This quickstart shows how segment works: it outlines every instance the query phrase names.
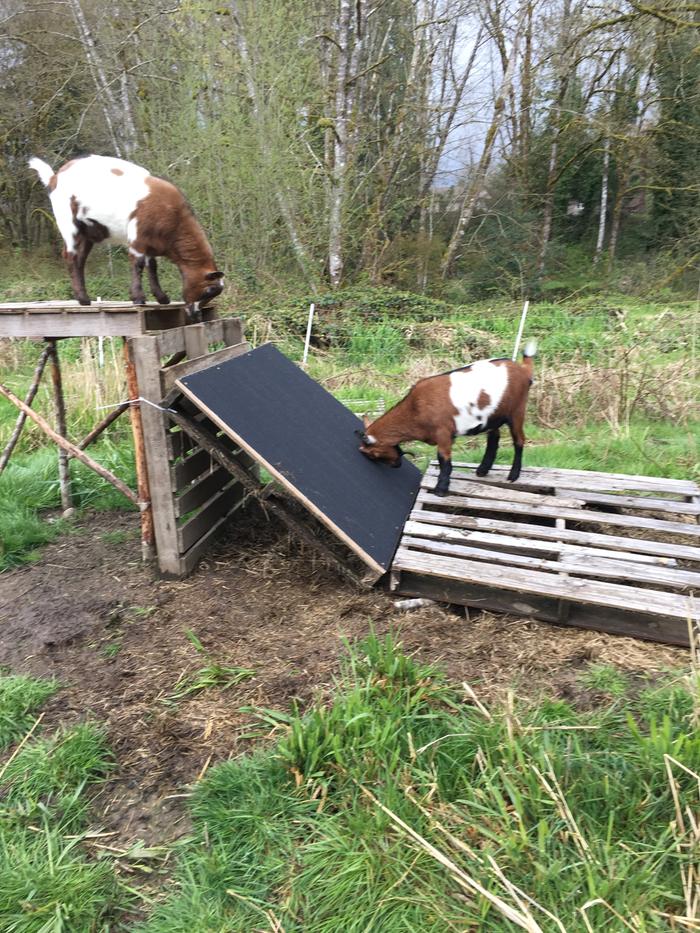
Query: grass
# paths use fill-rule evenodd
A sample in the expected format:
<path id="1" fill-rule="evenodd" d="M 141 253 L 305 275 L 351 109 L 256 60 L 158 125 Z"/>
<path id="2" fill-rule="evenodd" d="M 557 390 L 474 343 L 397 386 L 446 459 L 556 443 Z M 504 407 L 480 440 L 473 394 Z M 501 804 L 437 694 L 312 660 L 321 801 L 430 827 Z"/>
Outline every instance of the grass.
<path id="1" fill-rule="evenodd" d="M 38 709 L 59 688 L 54 681 L 43 680 L 23 675 L 0 676 L 0 752 L 21 738 L 31 727 Z"/>
<path id="2" fill-rule="evenodd" d="M 581 713 L 560 700 L 495 710 L 470 705 L 437 671 L 405 656 L 394 640 L 372 637 L 352 650 L 332 698 L 279 719 L 279 737 L 274 748 L 214 767 L 195 789 L 191 807 L 196 833 L 180 864 L 176 890 L 138 930 L 144 933 L 196 930 L 244 931 L 258 929 L 331 933 L 516 929 L 507 911 L 536 917 L 543 930 L 623 929 L 617 915 L 641 932 L 667 928 L 663 914 L 684 915 L 683 877 L 693 853 L 675 821 L 674 798 L 697 810 L 700 738 L 691 727 L 695 699 L 686 684 L 670 681 L 630 694 L 610 672 L 593 668 L 590 684 L 611 696 L 596 711 Z"/>
<path id="3" fill-rule="evenodd" d="M 28 739 L 0 764 L 0 929 L 20 933 L 78 933 L 107 929 L 105 918 L 114 917 L 131 902 L 128 893 L 118 886 L 112 860 L 95 861 L 86 857 L 84 846 L 90 813 L 87 789 L 103 779 L 113 765 L 102 730 L 91 724 L 82 724 L 40 738 L 28 735 L 27 725 L 41 703 L 57 689 L 56 684 L 19 676 L 1 676 L 0 681 L 0 720 L 4 744 L 26 734 Z M 5 723 L 13 724 L 9 733 Z"/>

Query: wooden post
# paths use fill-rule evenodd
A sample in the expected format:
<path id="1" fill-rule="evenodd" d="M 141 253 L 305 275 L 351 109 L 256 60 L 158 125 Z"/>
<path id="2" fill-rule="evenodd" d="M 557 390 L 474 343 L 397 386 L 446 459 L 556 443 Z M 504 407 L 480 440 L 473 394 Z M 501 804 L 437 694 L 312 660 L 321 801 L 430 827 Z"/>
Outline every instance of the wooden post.
<path id="1" fill-rule="evenodd" d="M 150 494 L 159 568 L 165 574 L 179 576 L 181 571 L 177 534 L 177 519 L 171 486 L 170 463 L 167 445 L 167 420 L 165 414 L 147 403 L 141 410 L 145 454 L 150 482 Z M 130 339 L 130 349 L 133 359 L 140 396 L 159 405 L 163 394 L 161 380 L 158 338 L 154 336 L 139 336 Z"/>
<path id="2" fill-rule="evenodd" d="M 47 338 L 51 369 L 57 433 L 63 438 L 67 437 L 65 405 L 57 343 L 55 338 Z M 58 457 L 59 479 L 63 512 L 64 516 L 72 514 L 73 504 L 70 475 L 69 458 L 67 451 L 63 446 L 59 446 Z"/>
<path id="3" fill-rule="evenodd" d="M 141 511 L 141 546 L 142 558 L 144 562 L 152 560 L 155 555 L 155 539 L 148 469 L 146 461 L 141 406 L 137 400 L 140 396 L 139 385 L 129 339 L 124 338 L 123 349 L 128 397 L 131 402 L 130 415 L 134 443 L 137 489 Z"/>
<path id="4" fill-rule="evenodd" d="M 63 450 L 72 457 L 79 460 L 110 483 L 132 502 L 137 505 L 139 504 L 137 496 L 127 485 L 65 438 L 57 433 L 44 418 L 27 405 L 6 387 L 0 383 L 0 394 L 6 398 L 18 408 L 23 411 Z"/>
<path id="5" fill-rule="evenodd" d="M 12 434 L 8 443 L 0 456 L 0 475 L 9 461 L 9 460 L 23 429 L 27 416 L 25 412 L 20 411 Z M 25 398 L 25 404 L 30 407 L 38 390 L 45 366 L 51 351 L 49 346 L 45 346 L 38 361 L 30 387 Z"/>

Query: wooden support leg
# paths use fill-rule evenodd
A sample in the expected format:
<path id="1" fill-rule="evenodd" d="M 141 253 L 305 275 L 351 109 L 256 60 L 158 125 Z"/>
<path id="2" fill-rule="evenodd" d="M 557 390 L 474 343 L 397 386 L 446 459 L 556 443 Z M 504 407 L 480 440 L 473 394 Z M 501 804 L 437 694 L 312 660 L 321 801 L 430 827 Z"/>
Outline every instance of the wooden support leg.
<path id="1" fill-rule="evenodd" d="M 145 433 L 143 437 L 150 484 L 150 497 L 152 504 L 154 526 L 159 568 L 162 573 L 175 576 L 181 575 L 181 566 L 177 535 L 177 520 L 171 487 L 170 464 L 166 438 L 168 423 L 164 414 L 152 405 L 144 405 L 140 413 Z M 139 396 L 160 405 L 163 394 L 160 375 L 160 359 L 158 351 L 157 338 L 152 336 L 140 336 L 129 339 L 130 350 L 135 365 Z"/>
<path id="2" fill-rule="evenodd" d="M 133 434 L 137 480 L 137 490 L 141 512 L 141 539 L 142 561 L 151 561 L 155 556 L 155 539 L 149 479 L 145 451 L 142 416 L 140 403 L 130 404 L 130 416 Z M 125 338 L 123 346 L 128 398 L 132 400 L 138 399 L 140 394 L 138 380 L 129 340 Z"/>
<path id="3" fill-rule="evenodd" d="M 48 338 L 49 350 L 49 356 L 51 367 L 57 433 L 62 437 L 67 438 L 65 404 L 63 392 L 61 371 L 56 339 Z M 72 494 L 68 453 L 63 447 L 59 447 L 58 458 L 59 477 L 62 507 L 64 516 L 71 515 L 74 506 Z"/>
<path id="4" fill-rule="evenodd" d="M 27 416 L 22 410 L 17 418 L 15 427 L 8 443 L 0 456 L 0 474 L 3 472 L 18 441 L 24 426 Z M 25 404 L 30 407 L 38 390 L 45 366 L 51 351 L 49 346 L 46 346 L 42 352 L 38 361 L 30 387 L 25 398 Z"/>

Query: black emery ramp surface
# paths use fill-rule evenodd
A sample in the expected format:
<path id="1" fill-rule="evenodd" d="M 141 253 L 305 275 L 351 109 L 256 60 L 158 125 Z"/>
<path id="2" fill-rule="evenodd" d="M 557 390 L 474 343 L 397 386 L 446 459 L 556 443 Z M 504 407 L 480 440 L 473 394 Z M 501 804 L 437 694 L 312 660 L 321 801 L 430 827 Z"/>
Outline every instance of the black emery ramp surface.
<path id="1" fill-rule="evenodd" d="M 359 556 L 379 573 L 389 568 L 406 520 L 421 484 L 421 472 L 405 459 L 400 470 L 371 461 L 358 451 L 359 440 L 354 431 L 363 427 L 361 420 L 269 343 L 236 358 L 183 378 L 176 383 L 185 395 L 277 478 Z"/>

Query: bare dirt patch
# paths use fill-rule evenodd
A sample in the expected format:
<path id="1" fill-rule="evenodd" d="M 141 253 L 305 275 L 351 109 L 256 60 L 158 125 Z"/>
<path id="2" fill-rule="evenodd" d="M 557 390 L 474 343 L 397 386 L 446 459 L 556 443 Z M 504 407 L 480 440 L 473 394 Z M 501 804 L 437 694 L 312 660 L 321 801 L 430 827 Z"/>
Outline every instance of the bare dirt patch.
<path id="1" fill-rule="evenodd" d="M 118 764 L 99 797 L 100 822 L 116 835 L 109 844 L 126 845 L 142 838 L 149 846 L 172 840 L 188 830 L 183 794 L 213 763 L 241 754 L 269 730 L 246 706 L 287 709 L 295 699 L 303 704 L 333 684 L 346 640 L 391 630 L 399 633 L 405 649 L 442 666 L 456 681 L 468 681 L 484 701 L 498 701 L 510 686 L 521 696 L 535 697 L 543 693 L 586 704 L 595 700 L 578 686 L 579 673 L 591 662 L 611 663 L 636 674 L 687 666 L 687 651 L 596 633 L 568 629 L 483 613 L 467 621 L 463 612 L 436 605 L 408 613 L 399 612 L 385 593 L 358 591 L 291 539 L 281 525 L 254 511 L 238 522 L 187 581 L 164 581 L 141 564 L 137 517 L 130 513 L 92 514 L 77 521 L 72 531 L 46 548 L 39 563 L 0 576 L 0 665 L 17 672 L 56 677 L 63 687 L 48 704 L 44 728 L 91 718 L 104 723 Z M 209 661 L 256 671 L 254 676 L 227 690 L 211 689 L 175 703 L 168 699 L 180 676 L 200 670 Z M 205 658 L 186 635 L 194 631 L 209 655 Z"/>

